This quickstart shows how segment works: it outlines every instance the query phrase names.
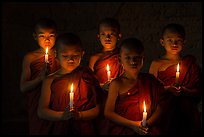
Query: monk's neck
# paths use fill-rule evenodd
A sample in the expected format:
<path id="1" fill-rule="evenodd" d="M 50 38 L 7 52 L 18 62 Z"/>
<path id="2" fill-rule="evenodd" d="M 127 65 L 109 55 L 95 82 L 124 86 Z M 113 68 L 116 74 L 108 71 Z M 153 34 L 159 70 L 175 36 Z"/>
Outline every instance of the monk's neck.
<path id="1" fill-rule="evenodd" d="M 131 80 L 136 81 L 138 77 L 138 73 L 132 73 L 124 72 L 123 75 L 124 78 L 128 80 Z"/>
<path id="2" fill-rule="evenodd" d="M 40 47 L 37 51 L 37 52 L 45 54 L 46 53 L 45 49 L 41 48 Z M 55 52 L 56 52 L 54 48 L 53 48 L 49 50 L 48 53 L 50 55 L 55 54 Z"/>
<path id="3" fill-rule="evenodd" d="M 112 48 L 103 48 L 103 52 L 110 52 L 114 50 L 115 48 L 116 47 Z"/>
<path id="4" fill-rule="evenodd" d="M 168 60 L 174 61 L 178 61 L 181 60 L 181 55 L 177 55 L 167 54 L 165 55 L 161 58 Z"/>

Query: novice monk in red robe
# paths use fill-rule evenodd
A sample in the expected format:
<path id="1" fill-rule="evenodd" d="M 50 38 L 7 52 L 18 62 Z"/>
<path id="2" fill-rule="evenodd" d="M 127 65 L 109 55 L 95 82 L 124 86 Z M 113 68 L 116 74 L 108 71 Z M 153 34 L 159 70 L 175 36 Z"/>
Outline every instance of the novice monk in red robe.
<path id="1" fill-rule="evenodd" d="M 107 134 L 116 135 L 132 135 L 136 134 L 145 135 L 149 134 L 152 135 L 160 135 L 160 127 L 158 127 L 157 123 L 164 112 L 164 108 L 166 104 L 162 102 L 164 102 L 165 96 L 162 96 L 164 89 L 163 85 L 152 75 L 147 73 L 141 73 L 140 71 L 143 65 L 144 53 L 144 48 L 142 44 L 138 39 L 134 38 L 129 38 L 124 40 L 121 44 L 120 57 L 120 62 L 123 66 L 125 71 L 121 76 L 115 79 L 110 83 L 110 87 L 108 93 L 108 97 L 106 102 L 104 114 L 110 120 L 107 124 Z M 147 117 L 146 126 L 141 124 L 143 117 L 144 106 L 143 104 L 144 100 L 146 105 Z"/>
<path id="2" fill-rule="evenodd" d="M 56 38 L 57 32 L 56 24 L 53 20 L 46 18 L 44 18 L 37 21 L 35 28 L 34 37 L 38 44 L 40 48 L 34 51 L 27 53 L 24 58 L 23 63 L 21 78 L 20 87 L 22 92 L 26 94 L 28 98 L 27 99 L 28 104 L 27 105 L 28 113 L 29 133 L 30 135 L 34 135 L 47 134 L 48 130 L 47 127 L 49 127 L 49 122 L 41 119 L 37 116 L 37 109 L 40 95 L 41 91 L 41 87 L 42 81 L 46 75 L 47 75 L 54 72 L 60 68 L 60 66 L 58 62 L 55 57 L 55 50 L 54 46 Z M 45 63 L 45 52 L 47 48 L 48 50 L 48 63 Z"/>
<path id="3" fill-rule="evenodd" d="M 122 67 L 119 62 L 118 59 L 119 51 L 117 46 L 117 42 L 121 37 L 120 29 L 120 25 L 118 21 L 116 19 L 110 18 L 106 18 L 100 21 L 98 29 L 99 29 L 99 34 L 97 34 L 97 36 L 100 41 L 102 46 L 103 46 L 102 50 L 98 53 L 95 54 L 90 57 L 89 66 L 94 72 L 96 76 L 99 81 L 101 86 L 107 94 L 109 84 L 111 80 L 121 75 L 123 71 Z M 110 75 L 110 80 L 108 80 L 107 71 L 107 65 L 108 63 L 111 72 Z"/>
<path id="4" fill-rule="evenodd" d="M 163 128 L 164 134 L 175 135 L 173 134 L 184 135 L 201 135 L 201 117 L 197 107 L 200 101 L 201 97 L 201 70 L 196 61 L 195 57 L 191 55 L 181 56 L 181 53 L 185 43 L 185 30 L 181 25 L 177 24 L 169 24 L 165 26 L 162 33 L 164 35 L 160 41 L 164 47 L 166 51 L 165 55 L 158 59 L 153 61 L 150 67 L 149 72 L 153 74 L 165 85 L 166 92 L 171 98 L 171 102 L 167 114 L 164 118 L 164 124 Z M 178 81 L 176 81 L 176 74 L 178 63 L 179 65 L 179 73 L 180 73 Z"/>
<path id="5" fill-rule="evenodd" d="M 119 21 L 113 18 L 106 18 L 102 20 L 101 20 L 98 26 L 98 32 L 97 36 L 100 41 L 101 45 L 103 46 L 102 50 L 95 54 L 90 57 L 89 66 L 94 72 L 96 76 L 96 77 L 99 81 L 102 88 L 103 88 L 103 92 L 104 96 L 101 97 L 103 101 L 101 105 L 101 109 L 100 115 L 98 119 L 98 130 L 99 134 L 103 134 L 103 130 L 106 125 L 104 123 L 105 121 L 103 113 L 104 107 L 108 92 L 109 85 L 111 80 L 119 76 L 123 73 L 123 69 L 118 59 L 119 54 L 119 50 L 117 46 L 117 41 L 121 38 L 120 27 Z M 110 80 L 108 80 L 107 67 L 107 65 L 109 65 L 110 73 Z"/>
<path id="6" fill-rule="evenodd" d="M 61 67 L 57 72 L 53 74 L 48 76 L 43 82 L 40 100 L 39 102 L 38 113 L 39 117 L 47 120 L 54 121 L 49 134 L 58 135 L 92 135 L 96 134 L 95 131 L 94 119 L 99 113 L 99 102 L 98 98 L 102 92 L 100 85 L 94 74 L 90 68 L 80 66 L 81 59 L 84 54 L 80 38 L 76 35 L 71 33 L 66 33 L 59 36 L 56 43 L 58 57 Z M 70 93 L 73 89 L 73 108 L 69 106 L 70 102 Z M 72 82 L 74 87 L 71 89 Z"/>

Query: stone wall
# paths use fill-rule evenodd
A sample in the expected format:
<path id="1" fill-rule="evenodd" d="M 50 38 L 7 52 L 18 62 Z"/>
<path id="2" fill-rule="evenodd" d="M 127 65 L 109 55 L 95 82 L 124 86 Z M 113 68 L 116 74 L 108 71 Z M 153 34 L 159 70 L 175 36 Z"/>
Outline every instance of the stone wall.
<path id="1" fill-rule="evenodd" d="M 68 3 L 56 2 L 45 3 L 41 2 L 40 3 L 34 2 L 4 2 L 2 5 L 2 71 L 1 75 L 2 77 L 2 88 L 1 92 L 2 108 L 1 107 L 3 126 L 3 134 L 27 134 L 26 96 L 21 93 L 19 87 L 23 56 L 29 51 L 36 49 L 32 35 L 33 30 L 32 25 L 38 19 L 42 17 L 51 17 L 57 22 L 59 29 L 59 33 L 68 32 L 73 32 L 78 34 L 81 38 L 83 43 L 86 48 L 86 52 L 83 60 L 82 61 L 82 65 L 86 65 L 91 54 L 92 54 L 101 48 L 96 38 L 97 29 L 97 25 L 100 20 L 106 17 L 113 17 L 119 20 L 121 25 L 122 39 L 133 36 L 136 37 L 142 41 L 145 47 L 145 64 L 142 71 L 147 71 L 152 60 L 158 57 L 162 54 L 163 50 L 159 42 L 161 30 L 163 26 L 169 23 L 179 23 L 185 27 L 187 35 L 187 42 L 183 54 L 193 54 L 197 59 L 199 64 L 202 66 L 202 2 L 72 2 Z"/>

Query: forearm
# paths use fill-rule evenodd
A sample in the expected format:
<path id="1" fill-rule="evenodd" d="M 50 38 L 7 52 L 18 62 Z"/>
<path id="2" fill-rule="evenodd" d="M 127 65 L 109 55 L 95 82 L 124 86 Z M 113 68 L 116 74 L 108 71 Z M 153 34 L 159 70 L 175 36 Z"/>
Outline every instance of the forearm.
<path id="1" fill-rule="evenodd" d="M 127 119 L 121 116 L 114 112 L 106 112 L 105 115 L 105 117 L 114 122 L 120 125 L 125 126 L 129 128 L 133 128 L 134 124 L 134 121 Z"/>
<path id="2" fill-rule="evenodd" d="M 147 125 L 149 126 L 153 126 L 156 121 L 159 121 L 157 120 L 161 117 L 162 113 L 162 110 L 160 106 L 158 106 L 155 111 L 152 115 L 147 121 Z"/>
<path id="3" fill-rule="evenodd" d="M 63 113 L 65 112 L 61 111 L 56 111 L 46 108 L 42 109 L 38 109 L 38 116 L 43 119 L 51 121 L 58 121 L 63 120 Z"/>
<path id="4" fill-rule="evenodd" d="M 99 112 L 99 106 L 97 106 L 93 108 L 85 111 L 80 111 L 80 118 L 79 119 L 85 120 L 89 120 L 93 119 L 98 116 Z"/>
<path id="5" fill-rule="evenodd" d="M 182 86 L 183 94 L 187 96 L 198 96 L 199 94 L 199 89 L 195 88 L 196 89 L 190 89 L 184 86 Z"/>
<path id="6" fill-rule="evenodd" d="M 35 79 L 28 81 L 22 82 L 20 88 L 21 88 L 21 92 L 23 92 L 24 93 L 29 91 L 37 87 L 42 81 L 43 80 L 39 77 L 36 77 Z"/>

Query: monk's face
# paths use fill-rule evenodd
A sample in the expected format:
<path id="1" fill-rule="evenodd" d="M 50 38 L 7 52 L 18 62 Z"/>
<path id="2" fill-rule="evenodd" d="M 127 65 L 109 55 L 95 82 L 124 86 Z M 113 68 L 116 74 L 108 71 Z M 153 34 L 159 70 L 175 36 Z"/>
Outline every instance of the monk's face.
<path id="1" fill-rule="evenodd" d="M 116 49 L 116 44 L 118 40 L 121 36 L 121 35 L 116 28 L 111 27 L 107 25 L 101 25 L 99 29 L 99 34 L 97 35 L 101 43 L 104 48 L 105 51 L 109 51 L 114 49 L 115 47 Z"/>
<path id="2" fill-rule="evenodd" d="M 37 42 L 40 47 L 44 49 L 46 49 L 48 46 L 48 50 L 49 49 L 53 48 L 54 45 L 56 40 L 56 36 L 57 34 L 55 29 L 53 28 L 47 28 L 39 27 L 37 28 L 35 33 L 33 33 L 34 38 Z"/>
<path id="3" fill-rule="evenodd" d="M 160 42 L 161 44 L 165 49 L 168 55 L 169 54 L 176 55 L 176 54 L 180 54 L 180 53 L 182 50 L 184 46 L 185 42 L 184 38 L 178 33 L 176 32 L 174 32 L 170 30 L 166 30 L 166 32 L 164 34 L 162 39 L 160 39 Z"/>
<path id="4" fill-rule="evenodd" d="M 62 68 L 63 69 L 67 72 L 71 72 L 80 65 L 81 60 L 84 54 L 84 52 L 80 46 L 76 45 L 65 45 L 61 44 L 59 47 L 58 52 L 58 58 Z"/>
<path id="5" fill-rule="evenodd" d="M 130 72 L 137 73 L 139 72 L 143 65 L 143 62 L 144 58 L 143 54 L 137 54 L 139 53 L 135 50 L 131 49 L 131 50 L 124 47 L 122 47 L 121 50 L 119 60 L 120 58 L 120 62 L 123 66 L 125 70 L 126 71 Z"/>

